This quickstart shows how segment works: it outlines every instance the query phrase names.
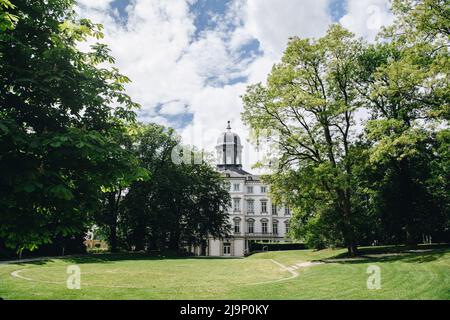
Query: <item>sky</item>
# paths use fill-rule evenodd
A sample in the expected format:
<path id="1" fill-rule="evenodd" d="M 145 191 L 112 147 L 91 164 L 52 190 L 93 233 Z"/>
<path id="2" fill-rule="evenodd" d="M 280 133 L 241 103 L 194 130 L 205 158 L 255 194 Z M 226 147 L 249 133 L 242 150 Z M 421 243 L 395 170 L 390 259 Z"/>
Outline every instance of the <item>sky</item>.
<path id="1" fill-rule="evenodd" d="M 153 122 L 173 127 L 182 138 L 183 143 L 213 152 L 218 135 L 226 128 L 227 121 L 231 121 L 233 130 L 239 134 L 244 144 L 243 166 L 249 170 L 259 156 L 253 147 L 246 141 L 249 134 L 240 117 L 243 107 L 240 96 L 244 94 L 248 85 L 260 82 L 264 83 L 274 63 L 279 61 L 287 44 L 288 38 L 293 36 L 317 38 L 323 36 L 331 23 L 339 23 L 367 41 L 373 41 L 380 28 L 391 23 L 393 18 L 389 8 L 389 0 L 78 0 L 77 10 L 80 16 L 104 25 L 105 38 L 101 41 L 108 45 L 120 71 L 133 81 L 125 88 L 133 100 L 142 106 L 138 113 L 138 119 L 143 122 Z M 87 49 L 89 43 L 80 46 Z"/>

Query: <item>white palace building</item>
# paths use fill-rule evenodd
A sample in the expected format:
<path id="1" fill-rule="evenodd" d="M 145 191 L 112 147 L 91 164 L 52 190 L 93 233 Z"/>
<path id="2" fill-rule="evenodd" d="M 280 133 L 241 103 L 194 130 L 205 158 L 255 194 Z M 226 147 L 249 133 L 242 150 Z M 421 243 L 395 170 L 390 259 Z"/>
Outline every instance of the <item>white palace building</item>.
<path id="1" fill-rule="evenodd" d="M 289 229 L 289 221 L 291 214 L 289 208 L 278 206 L 272 203 L 268 195 L 268 186 L 263 183 L 258 176 L 244 171 L 242 167 L 242 151 L 243 147 L 239 136 L 235 133 L 231 131 L 230 123 L 228 123 L 227 131 L 221 134 L 218 139 L 216 148 L 217 156 L 217 168 L 223 176 L 230 184 L 230 192 L 232 200 L 232 205 L 229 211 L 230 222 L 232 226 L 232 233 L 228 239 L 221 240 L 209 238 L 207 253 L 210 256 L 243 256 L 249 252 L 249 244 L 254 241 L 259 242 L 279 242 L 286 241 L 285 236 Z"/>

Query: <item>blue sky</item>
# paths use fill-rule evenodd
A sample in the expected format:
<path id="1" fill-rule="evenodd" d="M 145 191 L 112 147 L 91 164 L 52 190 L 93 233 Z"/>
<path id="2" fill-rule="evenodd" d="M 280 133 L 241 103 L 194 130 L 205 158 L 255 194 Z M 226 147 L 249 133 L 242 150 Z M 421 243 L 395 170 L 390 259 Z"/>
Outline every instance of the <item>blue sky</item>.
<path id="1" fill-rule="evenodd" d="M 198 0 L 189 5 L 189 12 L 193 15 L 194 19 L 195 33 L 192 40 L 198 39 L 205 31 L 217 29 L 221 18 L 225 16 L 230 4 L 231 0 Z M 249 40 L 240 47 L 239 53 L 240 59 L 256 59 L 263 54 L 258 39 L 254 38 Z M 178 129 L 183 128 L 189 124 L 193 118 L 193 114 L 188 112 L 179 114 L 159 114 L 164 118 L 174 127 Z M 117 10 L 120 16 L 116 16 L 118 22 L 126 25 L 128 17 L 127 7 L 132 4 L 132 0 L 115 0 L 110 3 L 111 10 Z M 346 13 L 346 0 L 331 0 L 328 9 L 333 22 L 337 22 Z M 237 75 L 224 82 L 222 82 L 212 75 L 206 79 L 209 85 L 216 86 L 222 86 L 248 82 L 248 77 L 241 75 Z M 229 32 L 241 25 L 231 20 L 226 26 Z M 162 102 L 154 105 L 154 110 L 159 113 L 162 107 Z M 147 111 L 142 111 L 141 115 L 146 115 Z"/>
<path id="2" fill-rule="evenodd" d="M 194 22 L 196 29 L 196 38 L 204 31 L 207 30 L 215 29 L 217 26 L 216 16 L 223 16 L 225 13 L 231 1 L 229 0 L 198 0 L 190 5 L 189 9 L 193 16 L 195 17 Z M 337 22 L 346 14 L 346 0 L 330 0 L 328 9 L 333 20 L 333 22 Z M 243 57 L 248 57 L 253 55 L 263 54 L 260 50 L 260 45 L 258 39 L 253 39 L 241 48 Z M 110 5 L 112 9 L 118 10 L 121 19 L 124 24 L 128 17 L 128 15 L 126 8 L 133 1 L 129 0 L 114 0 Z M 231 23 L 229 27 L 232 28 L 237 27 Z"/>
<path id="3" fill-rule="evenodd" d="M 249 84 L 264 82 L 274 63 L 279 62 L 289 37 L 321 37 L 331 23 L 339 23 L 359 36 L 372 41 L 382 25 L 389 24 L 392 18 L 389 9 L 389 0 L 86 0 L 78 0 L 78 10 L 79 14 L 105 26 L 105 42 L 110 47 L 118 68 L 133 81 L 126 89 L 131 97 L 143 107 L 138 113 L 140 121 L 157 123 L 174 127 L 185 142 L 210 150 L 214 147 L 216 137 L 225 127 L 228 120 L 232 121 L 233 128 L 245 140 L 249 133 L 239 117 L 244 108 L 240 98 Z M 244 163 L 250 164 L 251 159 L 244 159 Z"/>

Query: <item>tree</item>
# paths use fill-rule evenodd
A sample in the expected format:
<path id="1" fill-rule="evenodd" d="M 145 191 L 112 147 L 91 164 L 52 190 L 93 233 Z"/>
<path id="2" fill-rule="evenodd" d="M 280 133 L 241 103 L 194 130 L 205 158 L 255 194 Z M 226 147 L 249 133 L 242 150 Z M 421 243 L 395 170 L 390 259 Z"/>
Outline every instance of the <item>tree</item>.
<path id="1" fill-rule="evenodd" d="M 293 220 L 306 223 L 320 216 L 333 213 L 336 220 L 327 236 L 342 239 L 342 243 L 348 247 L 349 253 L 355 254 L 358 241 L 357 230 L 358 213 L 355 209 L 355 191 L 352 185 L 354 160 L 353 151 L 356 139 L 354 133 L 354 112 L 359 106 L 359 96 L 356 90 L 356 68 L 363 43 L 354 39 L 354 35 L 337 25 L 333 25 L 325 36 L 317 41 L 295 38 L 291 39 L 280 64 L 275 65 L 268 79 L 266 88 L 260 84 L 249 87 L 243 99 L 245 110 L 242 118 L 252 129 L 259 130 L 266 129 L 279 131 L 280 138 L 277 142 L 280 146 L 280 166 L 275 173 L 268 177 L 274 198 L 291 204 L 297 217 Z M 291 225 L 294 230 L 299 226 Z"/>
<path id="2" fill-rule="evenodd" d="M 136 104 L 125 94 L 124 85 L 130 80 L 119 73 L 117 69 L 111 66 L 114 61 L 105 45 L 95 43 L 88 52 L 81 52 L 77 45 L 89 37 L 102 38 L 102 26 L 77 17 L 73 9 L 74 0 L 51 0 L 43 2 L 24 0 L 16 0 L 13 6 L 3 0 L 0 4 L 8 7 L 10 17 L 18 17 L 13 29 L 11 25 L 0 33 L 0 200 L 2 207 L 0 214 L 0 236 L 8 246 L 20 251 L 24 249 L 32 250 L 43 244 L 49 243 L 58 236 L 68 236 L 83 233 L 91 222 L 89 218 L 98 208 L 102 187 L 108 187 L 124 175 L 122 169 L 130 158 L 130 153 L 117 144 L 117 136 L 124 133 L 127 123 L 134 121 Z"/>
<path id="3" fill-rule="evenodd" d="M 392 4 L 392 10 L 396 17 L 396 21 L 392 27 L 387 28 L 388 33 L 415 41 L 415 38 L 419 37 L 424 41 L 433 41 L 439 39 L 445 41 L 450 34 L 450 6 L 448 2 L 444 0 L 394 0 Z"/>
<path id="4" fill-rule="evenodd" d="M 129 249 L 133 247 L 137 250 L 142 250 L 146 247 L 150 249 L 161 248 L 165 240 L 164 229 L 173 225 L 175 211 L 173 207 L 168 207 L 172 204 L 170 199 L 181 191 L 176 189 L 179 178 L 171 159 L 172 150 L 178 145 L 179 139 L 175 135 L 174 131 L 155 124 L 139 126 L 134 146 L 134 152 L 140 161 L 140 165 L 151 173 L 152 177 L 151 181 L 136 181 L 130 187 L 123 202 L 123 208 L 121 212 L 121 236 Z"/>
<path id="5" fill-rule="evenodd" d="M 6 10 L 13 9 L 16 7 L 8 0 L 0 0 L 0 31 L 12 30 L 14 27 L 14 23 L 17 22 L 17 16 L 11 14 Z"/>
<path id="6" fill-rule="evenodd" d="M 426 224 L 432 229 L 428 230 L 428 234 L 435 236 L 436 241 L 443 242 L 450 242 L 450 192 L 447 191 L 450 190 L 450 154 L 448 150 L 450 149 L 450 129 L 439 131 L 436 136 L 433 156 L 431 161 L 429 164 L 431 168 L 430 180 L 428 181 L 427 185 L 430 190 L 430 192 L 434 197 L 437 208 L 436 217 L 437 223 L 432 224 Z"/>
<path id="7" fill-rule="evenodd" d="M 230 228 L 227 211 L 231 204 L 231 200 L 228 186 L 218 172 L 211 166 L 205 162 L 201 164 L 188 164 L 182 166 L 188 182 L 182 205 L 187 205 L 188 209 L 179 218 L 181 229 L 178 245 L 198 246 L 201 248 L 202 254 L 206 254 L 207 239 L 210 237 L 217 239 L 222 239 L 228 236 Z"/>
<path id="8" fill-rule="evenodd" d="M 107 237 L 111 252 L 117 252 L 119 248 L 119 242 L 118 230 L 121 205 L 128 188 L 133 182 L 140 181 L 147 181 L 150 177 L 149 172 L 144 168 L 142 168 L 139 160 L 135 155 L 135 151 L 133 145 L 136 141 L 139 130 L 139 125 L 132 124 L 127 127 L 127 133 L 122 133 L 116 137 L 115 143 L 128 151 L 128 159 L 123 159 L 124 161 L 119 162 L 120 167 L 110 169 L 116 172 L 120 172 L 122 175 L 112 179 L 110 184 L 102 187 L 102 193 L 100 198 L 101 206 L 94 214 L 94 220 L 96 224 Z"/>
<path id="9" fill-rule="evenodd" d="M 430 166 L 436 155 L 436 137 L 440 129 L 447 125 L 449 106 L 449 43 L 448 39 L 449 23 L 445 17 L 449 12 L 449 5 L 446 1 L 426 0 L 418 1 L 398 0 L 393 2 L 393 10 L 396 15 L 396 23 L 381 34 L 385 41 L 369 46 L 360 59 L 360 79 L 357 88 L 371 112 L 372 118 L 366 126 L 367 138 L 371 145 L 369 160 L 375 170 L 380 173 L 373 182 L 374 188 L 378 193 L 376 198 L 384 221 L 390 225 L 388 229 L 398 238 L 402 239 L 401 233 L 406 233 L 406 241 L 411 244 L 418 242 L 422 233 L 430 232 L 426 225 L 445 225 L 442 221 L 443 215 L 436 202 L 442 202 L 429 185 L 433 174 Z"/>
<path id="10" fill-rule="evenodd" d="M 120 219 L 120 227 L 122 238 L 127 248 L 135 248 L 135 250 L 166 250 L 179 251 L 183 247 L 196 245 L 204 247 L 208 236 L 219 238 L 225 237 L 229 229 L 226 211 L 230 201 L 228 190 L 219 174 L 208 164 L 173 163 L 172 158 L 173 152 L 179 145 L 179 139 L 172 130 L 153 124 L 141 126 L 141 130 L 135 144 L 137 156 L 140 160 L 142 167 L 151 172 L 151 180 L 134 182 L 129 189 L 122 203 Z M 188 149 L 184 148 L 184 152 L 192 152 Z"/>

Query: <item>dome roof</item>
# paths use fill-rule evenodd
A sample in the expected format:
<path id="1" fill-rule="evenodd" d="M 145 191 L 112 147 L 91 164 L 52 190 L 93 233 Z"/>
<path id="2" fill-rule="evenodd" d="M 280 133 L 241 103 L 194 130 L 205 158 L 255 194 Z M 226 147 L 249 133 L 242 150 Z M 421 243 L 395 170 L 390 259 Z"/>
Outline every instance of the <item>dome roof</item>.
<path id="1" fill-rule="evenodd" d="M 238 169 L 242 168 L 242 152 L 243 146 L 242 146 L 240 137 L 235 133 L 231 131 L 230 121 L 228 121 L 228 126 L 226 131 L 220 134 L 217 140 L 216 150 L 217 154 L 217 165 L 219 169 L 224 169 L 229 168 Z"/>
<path id="2" fill-rule="evenodd" d="M 235 133 L 231 131 L 230 121 L 228 121 L 228 124 L 227 131 L 224 132 L 220 134 L 217 140 L 217 145 L 231 144 L 235 144 L 235 143 L 239 146 L 241 146 L 241 140 L 238 134 Z"/>
<path id="3" fill-rule="evenodd" d="M 221 133 L 217 140 L 217 144 L 219 145 L 228 144 L 232 144 L 236 143 L 239 145 L 241 145 L 241 140 L 238 134 L 237 134 L 233 132 L 225 132 Z"/>

